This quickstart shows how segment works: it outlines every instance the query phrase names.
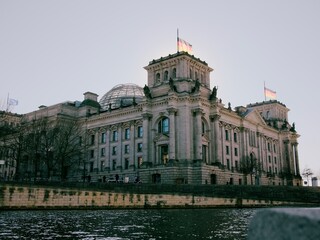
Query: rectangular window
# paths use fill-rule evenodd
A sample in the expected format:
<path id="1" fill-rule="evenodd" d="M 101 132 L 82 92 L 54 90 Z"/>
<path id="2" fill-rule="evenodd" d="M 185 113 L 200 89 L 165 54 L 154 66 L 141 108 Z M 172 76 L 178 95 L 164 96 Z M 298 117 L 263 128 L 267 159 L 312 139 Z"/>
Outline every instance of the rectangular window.
<path id="1" fill-rule="evenodd" d="M 126 140 L 130 139 L 130 130 L 131 129 L 127 128 L 125 130 L 125 136 L 124 136 Z"/>
<path id="2" fill-rule="evenodd" d="M 137 136 L 138 138 L 142 138 L 143 136 L 143 127 L 142 126 L 138 126 L 137 132 Z"/>
<path id="3" fill-rule="evenodd" d="M 90 150 L 90 158 L 94 158 L 94 150 Z"/>
<path id="4" fill-rule="evenodd" d="M 276 145 L 274 143 L 273 147 L 274 145 L 274 150 L 273 148 L 275 154 L 276 152 Z"/>
<path id="5" fill-rule="evenodd" d="M 238 170 L 239 170 L 238 161 L 236 159 L 235 164 L 235 169 Z"/>
<path id="6" fill-rule="evenodd" d="M 116 168 L 116 162 L 115 158 L 112 162 L 112 170 L 115 170 Z"/>
<path id="7" fill-rule="evenodd" d="M 269 154 L 268 159 L 269 163 L 271 163 L 271 156 Z"/>
<path id="8" fill-rule="evenodd" d="M 269 142 L 267 143 L 268 151 L 270 151 L 270 143 Z"/>
<path id="9" fill-rule="evenodd" d="M 106 134 L 105 133 L 101 133 L 101 143 L 106 143 Z"/>
<path id="10" fill-rule="evenodd" d="M 117 148 L 118 147 L 114 146 L 112 148 L 112 155 L 116 155 L 117 153 Z"/>
<path id="11" fill-rule="evenodd" d="M 129 158 L 125 158 L 125 169 L 128 169 L 129 167 Z"/>
<path id="12" fill-rule="evenodd" d="M 229 146 L 226 146 L 226 154 L 229 155 Z"/>
<path id="13" fill-rule="evenodd" d="M 130 150 L 130 145 L 125 145 L 125 154 L 129 154 Z"/>
<path id="14" fill-rule="evenodd" d="M 277 159 L 278 158 L 274 157 L 274 163 L 277 164 Z"/>
<path id="15" fill-rule="evenodd" d="M 100 152 L 100 156 L 103 157 L 105 156 L 105 148 L 101 148 Z"/>
<path id="16" fill-rule="evenodd" d="M 227 159 L 227 169 L 230 170 L 230 161 L 231 160 Z"/>
<path id="17" fill-rule="evenodd" d="M 237 142 L 237 134 L 238 133 L 234 132 L 234 142 Z"/>
<path id="18" fill-rule="evenodd" d="M 89 168 L 90 172 L 93 172 L 94 163 L 92 162 L 90 162 L 90 170 Z"/>
<path id="19" fill-rule="evenodd" d="M 234 148 L 234 155 L 237 156 L 238 156 L 238 149 L 236 148 Z"/>
<path id="20" fill-rule="evenodd" d="M 227 140 L 229 140 L 229 131 L 227 130 L 225 130 L 225 140 L 229 141 Z"/>
<path id="21" fill-rule="evenodd" d="M 142 143 L 138 143 L 137 146 L 137 152 L 142 152 Z"/>
<path id="22" fill-rule="evenodd" d="M 112 141 L 118 141 L 118 132 L 117 131 L 113 131 L 112 134 Z"/>
<path id="23" fill-rule="evenodd" d="M 91 135 L 90 144 L 93 145 L 94 145 L 95 141 L 95 135 Z"/>
<path id="24" fill-rule="evenodd" d="M 143 162 L 143 160 L 141 156 L 139 156 L 137 160 L 138 162 L 138 168 L 140 168 Z"/>
<path id="25" fill-rule="evenodd" d="M 100 166 L 100 170 L 103 171 L 104 171 L 104 161 L 101 161 Z"/>

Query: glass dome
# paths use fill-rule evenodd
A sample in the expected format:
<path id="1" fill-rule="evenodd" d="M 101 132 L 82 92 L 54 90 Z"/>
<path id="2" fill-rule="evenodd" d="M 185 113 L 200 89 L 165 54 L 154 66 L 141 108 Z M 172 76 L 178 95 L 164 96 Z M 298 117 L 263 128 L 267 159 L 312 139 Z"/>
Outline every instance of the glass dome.
<path id="1" fill-rule="evenodd" d="M 117 108 L 130 106 L 137 103 L 141 102 L 144 96 L 144 93 L 143 88 L 135 84 L 128 83 L 126 84 L 121 84 L 117 85 L 114 87 L 101 98 L 99 102 L 102 110 L 106 110 L 117 109 Z"/>

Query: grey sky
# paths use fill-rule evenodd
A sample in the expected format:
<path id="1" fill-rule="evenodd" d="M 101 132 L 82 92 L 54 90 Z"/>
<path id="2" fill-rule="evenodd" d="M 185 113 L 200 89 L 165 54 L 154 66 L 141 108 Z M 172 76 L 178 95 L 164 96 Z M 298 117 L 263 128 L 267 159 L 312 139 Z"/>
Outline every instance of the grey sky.
<path id="1" fill-rule="evenodd" d="M 102 1 L 62 0 L 48 1 L 34 0 L 24 1 L 0 0 L 0 109 L 5 107 L 7 95 L 19 101 L 19 105 L 13 108 L 12 112 L 23 113 L 35 110 L 41 105 L 50 105 L 69 100 L 83 100 L 83 92 L 90 91 L 95 92 L 101 97 L 116 84 L 132 82 L 144 87 L 148 76 L 143 68 L 149 61 L 176 52 L 176 29 L 179 28 L 180 37 L 192 44 L 195 56 L 207 62 L 214 70 L 211 76 L 211 86 L 219 86 L 218 95 L 225 103 L 231 102 L 231 107 L 264 101 L 263 86 L 265 80 L 267 87 L 277 92 L 277 99 L 290 109 L 289 116 L 290 123 L 295 122 L 297 131 L 301 134 L 299 148 L 301 169 L 309 167 L 320 176 L 320 161 L 317 150 L 320 145 L 320 130 L 317 100 L 320 74 L 319 67 L 320 45 L 320 1 L 280 1 L 247 1 L 222 1 L 210 0 L 190 1 L 186 0 L 180 1 L 163 0 L 159 1 L 132 1 L 116 0 Z"/>

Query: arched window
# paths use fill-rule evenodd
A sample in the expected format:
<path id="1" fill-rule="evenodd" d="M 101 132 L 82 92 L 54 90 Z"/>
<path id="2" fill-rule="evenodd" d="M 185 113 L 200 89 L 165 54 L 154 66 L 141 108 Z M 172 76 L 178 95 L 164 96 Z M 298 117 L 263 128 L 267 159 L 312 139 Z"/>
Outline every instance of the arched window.
<path id="1" fill-rule="evenodd" d="M 156 76 L 156 81 L 159 82 L 160 80 L 160 73 L 157 73 Z"/>
<path id="2" fill-rule="evenodd" d="M 169 119 L 166 117 L 165 117 L 161 119 L 158 124 L 158 132 L 161 133 L 169 133 Z"/>
<path id="3" fill-rule="evenodd" d="M 166 72 L 165 70 L 164 75 L 164 81 L 168 81 L 168 75 L 169 75 L 167 70 Z"/>
<path id="4" fill-rule="evenodd" d="M 176 78 L 176 68 L 173 68 L 172 73 L 172 78 Z"/>

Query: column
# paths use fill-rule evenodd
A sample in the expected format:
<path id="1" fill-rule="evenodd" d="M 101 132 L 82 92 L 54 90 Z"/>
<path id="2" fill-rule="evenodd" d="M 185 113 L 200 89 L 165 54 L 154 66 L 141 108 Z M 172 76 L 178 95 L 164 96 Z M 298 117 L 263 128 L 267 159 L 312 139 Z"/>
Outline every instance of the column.
<path id="1" fill-rule="evenodd" d="M 169 114 L 169 128 L 170 126 L 169 133 L 170 131 L 169 138 L 169 160 L 175 160 L 176 158 L 176 134 L 175 121 L 175 117 L 177 110 L 178 109 L 172 108 L 168 108 L 167 110 Z"/>
<path id="2" fill-rule="evenodd" d="M 148 113 L 144 113 L 142 114 L 143 120 L 143 163 L 145 163 L 148 165 L 150 165 L 152 159 L 150 158 L 149 151 L 150 148 L 149 145 L 151 139 L 150 138 L 150 120 L 152 116 L 152 114 Z M 135 145 L 135 149 L 136 151 L 136 147 Z"/>
<path id="3" fill-rule="evenodd" d="M 111 160 L 110 142 L 110 127 L 108 127 L 106 133 L 106 153 L 107 163 L 105 167 L 109 172 L 112 169 Z"/>
<path id="4" fill-rule="evenodd" d="M 213 114 L 215 115 L 210 115 L 210 119 L 211 137 L 210 137 L 212 142 L 211 146 L 211 161 L 214 162 L 221 162 L 221 159 L 219 159 L 219 156 L 221 156 L 221 144 L 219 144 L 219 120 L 221 116 L 217 114 Z"/>
<path id="5" fill-rule="evenodd" d="M 202 142 L 201 133 L 202 125 L 202 121 L 201 119 L 203 110 L 199 108 L 195 109 L 193 111 L 195 115 L 195 132 L 194 137 L 195 135 L 194 142 L 194 159 L 200 161 L 202 161 Z"/>
<path id="6" fill-rule="evenodd" d="M 130 151 L 129 168 L 133 168 L 134 170 L 135 162 L 135 127 L 134 122 L 131 122 L 130 129 L 130 148 L 129 152 Z"/>
<path id="7" fill-rule="evenodd" d="M 299 161 L 298 152 L 298 143 L 294 143 L 293 145 L 294 149 L 294 157 L 295 163 L 296 175 L 300 175 Z"/>

